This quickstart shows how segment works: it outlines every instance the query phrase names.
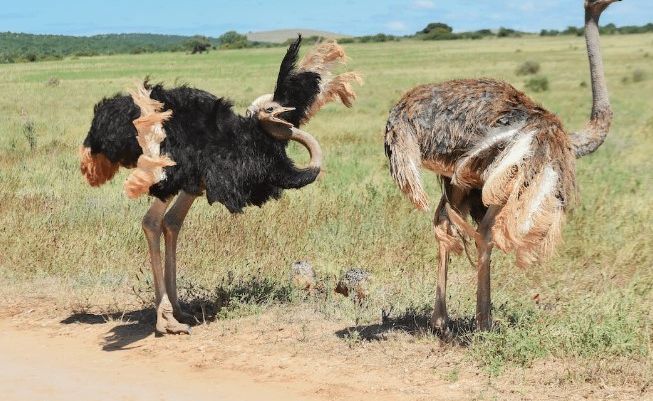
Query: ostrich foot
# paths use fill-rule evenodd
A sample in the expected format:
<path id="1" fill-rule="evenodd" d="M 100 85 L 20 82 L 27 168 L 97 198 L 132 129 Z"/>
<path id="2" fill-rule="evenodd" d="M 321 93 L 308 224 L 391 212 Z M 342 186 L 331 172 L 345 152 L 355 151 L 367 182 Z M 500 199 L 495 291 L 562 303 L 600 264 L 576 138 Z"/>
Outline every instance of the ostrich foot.
<path id="1" fill-rule="evenodd" d="M 200 322 L 194 315 L 184 312 L 178 304 L 175 306 L 173 306 L 173 315 L 176 320 L 183 323 L 190 325 L 194 325 L 200 323 Z"/>
<path id="2" fill-rule="evenodd" d="M 437 336 L 443 339 L 446 339 L 450 337 L 452 333 L 449 327 L 449 319 L 446 313 L 442 314 L 434 313 L 432 316 L 430 324 L 433 331 Z"/>
<path id="3" fill-rule="evenodd" d="M 170 334 L 190 334 L 191 332 L 189 325 L 181 323 L 175 318 L 172 305 L 166 296 L 164 296 L 157 309 L 157 320 L 155 328 L 156 332 L 161 335 Z"/>

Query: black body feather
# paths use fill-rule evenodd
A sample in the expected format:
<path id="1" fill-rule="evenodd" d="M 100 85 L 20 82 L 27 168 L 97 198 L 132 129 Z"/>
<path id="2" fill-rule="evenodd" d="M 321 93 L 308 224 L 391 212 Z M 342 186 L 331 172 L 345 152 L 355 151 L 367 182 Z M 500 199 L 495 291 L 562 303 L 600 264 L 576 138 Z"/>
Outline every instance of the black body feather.
<path id="1" fill-rule="evenodd" d="M 275 140 L 263 130 L 255 118 L 238 116 L 233 110 L 230 102 L 204 91 L 184 86 L 165 90 L 160 84 L 152 87 L 151 98 L 162 102 L 165 110 L 173 110 L 172 118 L 163 124 L 167 136 L 161 145 L 161 153 L 169 155 L 176 162 L 175 166 L 165 168 L 166 179 L 150 187 L 150 194 L 164 201 L 182 191 L 198 195 L 205 191 L 209 203 L 220 202 L 232 213 L 239 213 L 247 205 L 260 206 L 270 199 L 278 199 L 283 189 L 300 188 L 313 182 L 319 173 L 319 169 L 298 170 L 286 153 L 287 141 Z M 140 116 L 140 110 L 130 96 L 117 95 L 99 102 L 95 107 L 93 122 L 84 143 L 95 154 L 102 153 L 112 162 L 127 167 L 134 167 L 142 151 L 136 139 L 136 130 L 132 122 Z"/>
<path id="2" fill-rule="evenodd" d="M 315 100 L 320 91 L 321 76 L 315 72 L 298 70 L 297 65 L 298 55 L 302 38 L 300 34 L 297 39 L 290 45 L 280 67 L 279 73 L 273 97 L 273 100 L 284 106 L 291 107 L 295 107 L 295 110 L 282 114 L 282 118 L 298 127 L 306 114 Z"/>

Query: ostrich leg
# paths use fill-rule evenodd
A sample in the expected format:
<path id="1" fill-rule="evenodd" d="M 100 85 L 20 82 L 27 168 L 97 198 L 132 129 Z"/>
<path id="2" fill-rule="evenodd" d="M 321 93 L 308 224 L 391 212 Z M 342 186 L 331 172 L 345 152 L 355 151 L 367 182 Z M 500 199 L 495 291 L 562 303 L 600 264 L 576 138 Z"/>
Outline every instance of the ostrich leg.
<path id="1" fill-rule="evenodd" d="M 468 213 L 468 208 L 465 202 L 465 192 L 452 186 L 449 178 L 443 177 L 443 194 L 435 214 L 433 223 L 439 251 L 438 278 L 436 293 L 436 298 L 431 323 L 432 328 L 441 334 L 447 335 L 448 316 L 446 302 L 446 291 L 448 270 L 449 256 L 450 251 L 458 252 L 462 252 L 461 246 L 457 239 L 454 239 L 451 223 L 452 216 L 462 221 Z M 458 211 L 456 213 L 451 207 Z"/>
<path id="2" fill-rule="evenodd" d="M 448 316 L 446 302 L 446 294 L 449 254 L 449 248 L 445 241 L 451 234 L 451 227 L 446 215 L 444 206 L 446 202 L 446 196 L 443 195 L 436 210 L 433 222 L 436 240 L 438 240 L 438 255 L 439 259 L 438 266 L 438 277 L 435 303 L 433 313 L 431 319 L 431 326 L 437 333 L 445 334 L 447 329 L 448 321 Z"/>
<path id="3" fill-rule="evenodd" d="M 492 237 L 492 229 L 495 219 L 502 207 L 493 205 L 489 207 L 477 230 L 478 234 L 475 239 L 478 252 L 477 281 L 477 296 L 476 319 L 477 330 L 490 330 L 492 321 L 491 322 L 490 269 L 490 257 L 493 246 Z"/>
<path id="4" fill-rule="evenodd" d="M 142 225 L 148 244 L 151 267 L 152 267 L 155 295 L 156 313 L 157 319 L 155 328 L 158 334 L 168 334 L 189 333 L 189 326 L 180 323 L 174 318 L 172 305 L 168 298 L 164 281 L 164 276 L 161 262 L 160 241 L 162 230 L 162 223 L 167 208 L 170 202 L 166 202 L 156 199 L 148 211 L 143 218 Z"/>
<path id="5" fill-rule="evenodd" d="M 180 307 L 177 296 L 176 277 L 176 250 L 179 233 L 183 224 L 184 220 L 196 197 L 187 193 L 182 191 L 170 209 L 165 215 L 162 225 L 165 242 L 165 285 L 168 296 L 173 309 L 173 314 L 176 319 L 185 323 L 192 323 L 195 319 L 190 315 L 183 313 Z"/>

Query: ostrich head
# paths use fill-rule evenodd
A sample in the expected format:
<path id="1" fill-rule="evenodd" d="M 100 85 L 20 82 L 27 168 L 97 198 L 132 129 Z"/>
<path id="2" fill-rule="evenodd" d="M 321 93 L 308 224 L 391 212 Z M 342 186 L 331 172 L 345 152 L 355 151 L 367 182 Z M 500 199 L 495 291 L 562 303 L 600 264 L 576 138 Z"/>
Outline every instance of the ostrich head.
<path id="1" fill-rule="evenodd" d="M 294 111 L 295 107 L 286 107 L 273 100 L 273 94 L 264 94 L 255 99 L 248 107 L 246 113 L 247 116 L 256 118 L 263 124 L 274 131 L 274 126 L 277 125 L 282 128 L 285 127 L 292 127 L 295 125 L 280 116 L 287 112 Z M 269 132 L 273 136 L 275 136 L 275 132 Z"/>
<path id="2" fill-rule="evenodd" d="M 311 155 L 310 167 L 319 167 L 321 162 L 321 151 L 318 143 L 312 136 L 297 128 L 306 122 L 327 103 L 338 100 L 349 108 L 356 96 L 351 84 L 355 82 L 361 84 L 362 80 L 356 72 L 348 72 L 335 76 L 330 71 L 338 64 L 344 64 L 346 60 L 345 50 L 334 41 L 328 41 L 318 45 L 307 54 L 302 61 L 297 62 L 302 39 L 299 34 L 297 39 L 290 44 L 280 66 L 274 93 L 260 96 L 247 108 L 247 115 L 258 120 L 262 128 L 272 137 L 279 140 L 296 140 L 307 148 Z"/>
<path id="3" fill-rule="evenodd" d="M 588 15 L 595 17 L 600 16 L 603 11 L 611 4 L 620 0 L 585 0 L 585 9 Z"/>
<path id="4" fill-rule="evenodd" d="M 267 94 L 259 97 L 247 108 L 247 116 L 256 119 L 264 130 L 268 134 L 275 139 L 282 141 L 292 140 L 298 142 L 308 149 L 310 156 L 309 169 L 320 169 L 322 161 L 322 152 L 319 144 L 315 138 L 309 134 L 295 127 L 292 123 L 281 117 L 282 114 L 289 112 L 294 111 L 295 107 L 286 107 L 273 100 L 273 95 Z"/>

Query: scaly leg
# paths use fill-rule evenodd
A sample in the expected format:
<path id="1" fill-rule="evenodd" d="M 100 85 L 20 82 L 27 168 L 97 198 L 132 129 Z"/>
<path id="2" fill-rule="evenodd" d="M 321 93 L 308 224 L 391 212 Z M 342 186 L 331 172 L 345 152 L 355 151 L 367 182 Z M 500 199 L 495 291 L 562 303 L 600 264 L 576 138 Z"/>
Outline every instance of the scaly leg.
<path id="1" fill-rule="evenodd" d="M 173 313 L 175 318 L 186 323 L 191 323 L 195 320 L 193 316 L 183 313 L 178 302 L 176 280 L 176 251 L 179 232 L 183 224 L 184 220 L 196 197 L 182 191 L 171 208 L 165 215 L 163 222 L 163 230 L 165 242 L 165 285 L 168 296 L 173 309 Z"/>
<path id="2" fill-rule="evenodd" d="M 478 252 L 477 291 L 476 324 L 478 330 L 490 330 L 492 323 L 491 312 L 490 257 L 493 246 L 492 233 L 492 229 L 497 215 L 501 209 L 499 206 L 490 206 L 478 228 L 478 235 L 476 239 L 476 243 Z"/>
<path id="3" fill-rule="evenodd" d="M 449 321 L 446 303 L 446 292 L 448 271 L 449 255 L 452 252 L 460 254 L 463 249 L 461 241 L 454 235 L 452 226 L 451 213 L 454 213 L 452 208 L 456 209 L 465 217 L 469 211 L 465 201 L 466 197 L 466 192 L 452 186 L 448 178 L 443 178 L 443 195 L 435 214 L 433 224 L 439 250 L 438 279 L 434 309 L 431 321 L 431 325 L 433 329 L 442 334 L 447 334 Z M 457 213 L 455 213 L 461 219 L 465 219 Z"/>
<path id="4" fill-rule="evenodd" d="M 446 302 L 446 294 L 449 254 L 449 247 L 446 243 L 446 237 L 451 235 L 450 224 L 444 211 L 444 207 L 447 199 L 443 196 L 437 209 L 436 210 L 433 222 L 436 239 L 438 240 L 438 255 L 439 259 L 438 266 L 438 276 L 435 305 L 431 319 L 431 325 L 434 330 L 439 333 L 446 333 L 449 319 L 448 316 Z"/>
<path id="5" fill-rule="evenodd" d="M 161 262 L 160 241 L 162 230 L 162 223 L 165 212 L 170 202 L 166 201 L 165 203 L 157 198 L 143 218 L 142 225 L 148 244 L 150 259 L 153 275 L 157 319 L 155 328 L 158 333 L 163 334 L 168 334 L 189 333 L 189 327 L 178 322 L 174 317 L 172 313 L 172 305 L 168 298 L 164 281 L 164 276 Z"/>

